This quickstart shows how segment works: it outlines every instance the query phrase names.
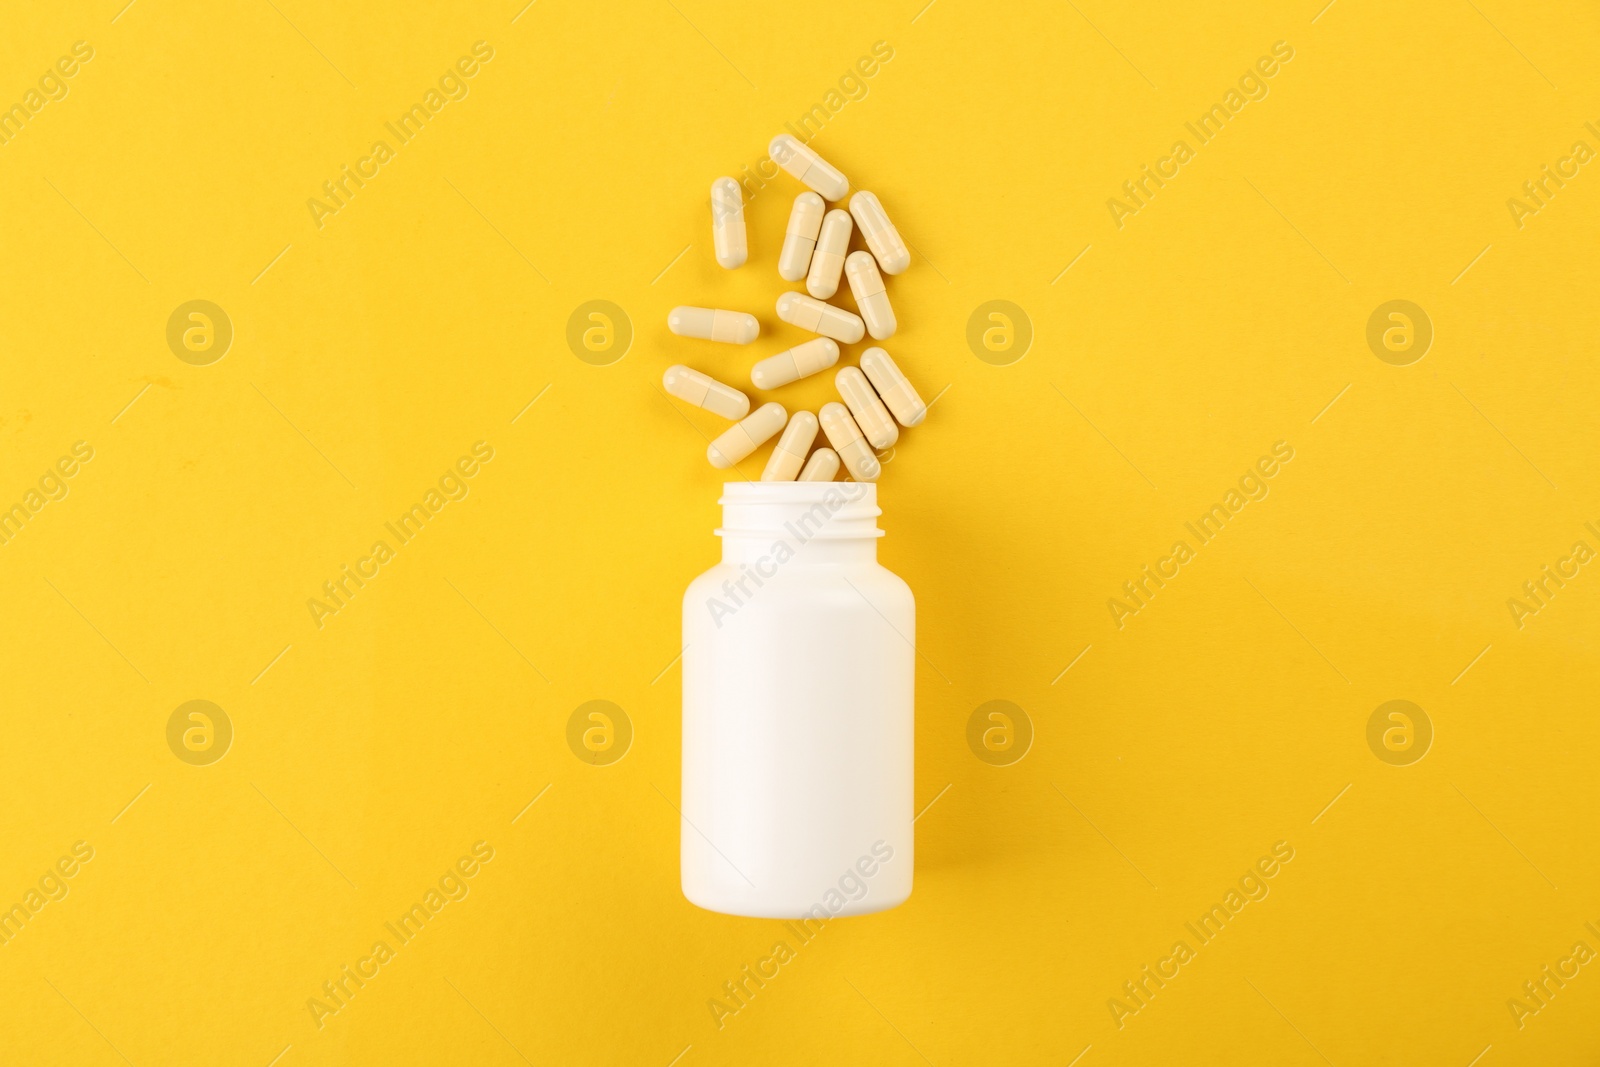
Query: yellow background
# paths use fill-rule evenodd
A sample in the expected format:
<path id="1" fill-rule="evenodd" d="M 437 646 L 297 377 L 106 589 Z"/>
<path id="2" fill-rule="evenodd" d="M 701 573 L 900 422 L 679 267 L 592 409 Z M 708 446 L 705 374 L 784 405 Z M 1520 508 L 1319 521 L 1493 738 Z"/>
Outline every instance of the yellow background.
<path id="1" fill-rule="evenodd" d="M 1505 203 L 1600 122 L 1593 7 L 1504 3 L 1158 4 L 817 3 L 766 10 L 716 2 L 385 4 L 13 3 L 0 42 L 0 103 L 16 102 L 79 39 L 96 54 L 0 153 L 0 504 L 18 500 L 79 439 L 96 454 L 1 552 L 0 905 L 17 900 L 79 839 L 96 854 L 0 953 L 1 1061 L 20 1064 L 1007 1063 L 1557 1064 L 1593 1062 L 1600 981 L 1592 963 L 1519 1028 L 1505 1003 L 1600 924 L 1594 785 L 1600 581 L 1592 562 L 1519 630 L 1505 603 L 1600 523 L 1594 467 L 1599 174 L 1592 162 L 1519 230 Z M 729 275 L 710 256 L 708 183 L 750 164 L 881 40 L 894 52 L 814 142 L 860 186 L 875 190 L 918 254 L 889 290 L 903 326 L 890 348 L 935 405 L 885 466 L 882 561 L 912 585 L 919 607 L 916 891 L 898 911 L 832 923 L 720 1030 L 706 1003 L 786 935 L 782 924 L 697 911 L 678 892 L 679 596 L 714 557 L 719 479 L 702 454 L 719 421 L 659 393 L 661 370 L 682 360 L 740 383 L 753 359 L 802 338 L 771 315 L 778 241 L 797 183 L 781 176 L 750 202 L 751 265 Z M 305 1005 L 479 840 L 494 861 L 321 1030 Z M 306 605 L 479 440 L 496 451 L 455 501 L 320 630 Z M 1106 604 L 1281 439 L 1296 457 L 1121 630 Z M 1120 1030 L 1106 1005 L 1280 839 L 1296 858 Z M 495 58 L 322 229 L 305 205 L 481 39 Z M 678 302 L 755 310 L 765 334 L 749 351 L 672 338 L 664 314 Z M 991 767 L 967 748 L 968 716 L 992 698 L 1023 707 L 1037 735 L 1021 762 Z M 237 732 L 221 762 L 192 767 L 167 748 L 167 718 L 188 699 L 215 701 Z M 1420 362 L 1392 367 L 1367 348 L 1367 317 L 1392 298 L 1425 308 L 1436 337 Z M 225 359 L 195 367 L 167 349 L 167 317 L 194 298 L 221 305 L 236 331 Z M 567 717 L 592 698 L 624 708 L 635 737 L 621 762 L 589 767 L 566 744 Z M 1424 708 L 1436 735 L 1421 762 L 1392 767 L 1367 747 L 1367 719 L 1393 698 Z M 621 361 L 595 367 L 567 347 L 568 315 L 596 298 L 625 308 L 635 336 Z M 1021 306 L 1036 334 L 1024 359 L 997 367 L 967 347 L 967 318 L 995 298 Z M 1183 130 L 1281 39 L 1295 55 L 1208 146 Z M 1105 202 L 1182 137 L 1197 157 L 1119 230 Z M 825 378 L 775 396 L 791 407 L 823 402 Z"/>

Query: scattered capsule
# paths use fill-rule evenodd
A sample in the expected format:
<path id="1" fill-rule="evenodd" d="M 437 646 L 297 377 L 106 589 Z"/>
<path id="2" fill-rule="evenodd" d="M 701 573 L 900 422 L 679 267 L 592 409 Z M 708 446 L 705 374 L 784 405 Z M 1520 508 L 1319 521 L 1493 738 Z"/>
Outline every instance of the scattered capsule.
<path id="1" fill-rule="evenodd" d="M 752 384 L 759 389 L 775 389 L 834 366 L 839 359 L 840 351 L 837 343 L 827 337 L 818 337 L 760 361 L 751 370 Z"/>
<path id="2" fill-rule="evenodd" d="M 829 442 L 854 479 L 862 482 L 875 481 L 881 471 L 881 466 L 847 408 L 838 402 L 830 402 L 822 406 L 820 413 L 820 424 Z"/>
<path id="3" fill-rule="evenodd" d="M 808 411 L 800 410 L 792 415 L 761 476 L 761 481 L 792 481 L 800 471 L 818 431 L 818 418 Z"/>
<path id="4" fill-rule="evenodd" d="M 836 374 L 835 385 L 861 431 L 874 449 L 882 450 L 893 445 L 898 440 L 898 430 L 892 417 L 861 370 L 856 367 L 845 367 Z"/>
<path id="5" fill-rule="evenodd" d="M 714 251 L 718 263 L 727 270 L 742 266 L 749 258 L 741 188 L 732 177 L 720 177 L 713 182 L 711 188 Z"/>
<path id="6" fill-rule="evenodd" d="M 746 457 L 783 428 L 787 418 L 786 410 L 777 402 L 769 402 L 737 423 L 709 444 L 707 451 L 708 460 L 715 469 L 728 469 Z"/>
<path id="7" fill-rule="evenodd" d="M 826 212 L 812 257 L 806 281 L 807 290 L 813 297 L 825 300 L 832 297 L 837 291 L 853 224 L 849 211 L 837 208 Z"/>
<path id="8" fill-rule="evenodd" d="M 861 318 L 853 313 L 797 292 L 785 292 L 776 301 L 776 313 L 781 320 L 803 329 L 829 337 L 846 344 L 858 342 L 864 336 L 865 328 Z"/>
<path id="9" fill-rule="evenodd" d="M 758 320 L 750 314 L 725 310 L 686 306 L 673 308 L 668 317 L 669 330 L 677 335 L 735 344 L 748 344 L 759 336 L 760 328 Z"/>
<path id="10" fill-rule="evenodd" d="M 814 192 L 803 192 L 796 198 L 789 219 L 779 261 L 779 274 L 785 281 L 794 282 L 806 277 L 811 258 L 818 238 L 826 208 L 823 199 Z"/>
<path id="11" fill-rule="evenodd" d="M 845 269 L 851 291 L 857 303 L 868 332 L 875 340 L 883 340 L 893 336 L 897 328 L 897 322 L 888 298 L 883 280 L 873 256 L 866 251 L 855 251 L 846 258 Z"/>
<path id="12" fill-rule="evenodd" d="M 830 201 L 842 201 L 848 194 L 850 189 L 848 180 L 839 170 L 824 160 L 814 151 L 789 134 L 780 134 L 770 142 L 769 151 L 770 158 L 792 176 Z"/>
<path id="13" fill-rule="evenodd" d="M 830 448 L 822 447 L 813 452 L 798 476 L 797 481 L 832 481 L 840 468 L 840 460 L 838 454 Z"/>
<path id="14" fill-rule="evenodd" d="M 867 191 L 858 191 L 850 200 L 849 209 L 869 248 L 885 274 L 898 275 L 910 266 L 910 254 L 908 248 L 875 195 Z"/>
<path id="15" fill-rule="evenodd" d="M 749 398 L 742 392 L 684 365 L 672 365 L 663 375 L 663 385 L 668 394 L 730 420 L 740 420 L 748 414 L 750 406 Z"/>
<path id="16" fill-rule="evenodd" d="M 912 427 L 917 425 L 926 417 L 927 407 L 909 380 L 885 350 L 879 347 L 865 349 L 860 358 L 860 367 L 901 426 Z"/>

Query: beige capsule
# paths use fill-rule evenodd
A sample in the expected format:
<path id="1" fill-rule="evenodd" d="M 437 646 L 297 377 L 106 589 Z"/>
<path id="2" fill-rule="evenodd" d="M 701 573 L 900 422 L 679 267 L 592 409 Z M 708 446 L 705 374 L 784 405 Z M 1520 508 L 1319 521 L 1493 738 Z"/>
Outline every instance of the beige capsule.
<path id="1" fill-rule="evenodd" d="M 837 364 L 840 354 L 838 344 L 828 337 L 819 337 L 758 362 L 751 370 L 752 384 L 759 389 L 774 389 L 829 368 Z"/>
<path id="2" fill-rule="evenodd" d="M 668 314 L 669 331 L 677 335 L 735 344 L 747 344 L 759 337 L 760 329 L 758 320 L 750 314 L 726 310 L 679 305 Z"/>
<path id="3" fill-rule="evenodd" d="M 769 157 L 789 174 L 830 201 L 842 201 L 849 193 L 849 182 L 841 172 L 823 159 L 813 150 L 789 134 L 780 134 L 769 143 Z"/>
<path id="4" fill-rule="evenodd" d="M 824 300 L 831 298 L 837 292 L 853 226 L 853 221 L 848 211 L 836 208 L 827 212 L 824 218 L 806 279 L 806 287 L 811 296 Z"/>
<path id="5" fill-rule="evenodd" d="M 875 481 L 881 472 L 881 466 L 847 408 L 838 402 L 829 402 L 820 409 L 820 424 L 830 444 L 838 454 L 842 463 L 856 481 Z"/>
<path id="6" fill-rule="evenodd" d="M 898 440 L 898 430 L 893 419 L 862 371 L 856 367 L 844 367 L 835 376 L 836 387 L 861 431 L 874 449 L 882 450 L 893 445 Z"/>
<path id="7" fill-rule="evenodd" d="M 707 457 L 712 466 L 718 469 L 730 468 L 749 455 L 784 427 L 788 415 L 783 407 L 774 401 L 764 405 L 731 427 L 708 446 Z"/>
<path id="8" fill-rule="evenodd" d="M 826 336 L 847 344 L 859 342 L 866 332 L 862 319 L 853 313 L 797 292 L 785 292 L 776 301 L 776 313 L 781 320 L 803 329 Z"/>
<path id="9" fill-rule="evenodd" d="M 839 455 L 832 449 L 824 446 L 816 450 L 806 462 L 797 479 L 799 481 L 833 481 L 840 467 Z"/>
<path id="10" fill-rule="evenodd" d="M 864 251 L 855 251 L 848 256 L 845 265 L 845 272 L 868 332 L 875 340 L 883 340 L 893 336 L 897 329 L 897 321 L 887 295 L 884 282 L 872 255 Z"/>
<path id="11" fill-rule="evenodd" d="M 779 261 L 779 274 L 785 281 L 794 282 L 806 277 L 813 252 L 818 240 L 826 209 L 824 201 L 815 192 L 803 192 L 796 198 L 789 219 Z"/>
<path id="12" fill-rule="evenodd" d="M 849 202 L 849 210 L 862 234 L 863 238 L 885 274 L 898 275 L 910 266 L 910 254 L 908 248 L 884 210 L 876 195 L 864 190 L 856 193 Z"/>
<path id="13" fill-rule="evenodd" d="M 800 410 L 791 416 L 761 476 L 761 481 L 792 481 L 800 471 L 818 431 L 819 423 L 817 417 L 809 411 Z"/>
<path id="14" fill-rule="evenodd" d="M 750 400 L 744 393 L 705 374 L 683 365 L 673 365 L 663 374 L 663 388 L 672 396 L 731 420 L 740 420 L 749 413 Z"/>
<path id="15" fill-rule="evenodd" d="M 748 259 L 748 248 L 741 187 L 732 177 L 719 177 L 711 185 L 711 195 L 713 222 L 713 242 L 715 257 L 722 268 L 733 269 L 742 266 Z"/>
<path id="16" fill-rule="evenodd" d="M 860 367 L 901 426 L 912 427 L 923 421 L 927 413 L 927 407 L 909 380 L 885 350 L 879 347 L 865 349 L 860 358 Z"/>

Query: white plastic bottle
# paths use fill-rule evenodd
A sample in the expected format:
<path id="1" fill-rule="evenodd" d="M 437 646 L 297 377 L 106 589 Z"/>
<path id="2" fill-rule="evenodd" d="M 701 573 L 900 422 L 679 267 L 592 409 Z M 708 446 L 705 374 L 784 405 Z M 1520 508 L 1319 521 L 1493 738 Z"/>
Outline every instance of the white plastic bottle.
<path id="1" fill-rule="evenodd" d="M 909 586 L 876 562 L 876 485 L 851 482 L 746 482 L 723 486 L 723 560 L 690 583 L 684 598 L 681 872 L 684 896 L 705 909 L 738 915 L 783 918 L 862 914 L 891 908 L 910 896 L 913 870 L 914 674 L 915 609 Z"/>

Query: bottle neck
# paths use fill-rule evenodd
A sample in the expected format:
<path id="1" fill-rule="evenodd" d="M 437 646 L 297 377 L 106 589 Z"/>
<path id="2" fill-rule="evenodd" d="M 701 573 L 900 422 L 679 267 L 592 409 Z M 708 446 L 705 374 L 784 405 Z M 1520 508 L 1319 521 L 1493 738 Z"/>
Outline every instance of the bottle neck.
<path id="1" fill-rule="evenodd" d="M 726 483 L 723 498 L 723 526 L 715 532 L 723 541 L 723 562 L 749 566 L 765 577 L 785 565 L 822 566 L 876 562 L 876 541 L 883 534 L 877 527 L 876 487 L 873 483 L 793 482 Z"/>
<path id="2" fill-rule="evenodd" d="M 785 531 L 776 531 L 769 537 L 754 536 L 724 537 L 722 559 L 725 563 L 751 566 L 765 576 L 776 567 L 791 564 L 798 566 L 819 566 L 876 563 L 876 540 L 865 538 L 803 541 Z"/>

